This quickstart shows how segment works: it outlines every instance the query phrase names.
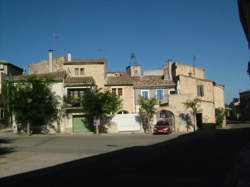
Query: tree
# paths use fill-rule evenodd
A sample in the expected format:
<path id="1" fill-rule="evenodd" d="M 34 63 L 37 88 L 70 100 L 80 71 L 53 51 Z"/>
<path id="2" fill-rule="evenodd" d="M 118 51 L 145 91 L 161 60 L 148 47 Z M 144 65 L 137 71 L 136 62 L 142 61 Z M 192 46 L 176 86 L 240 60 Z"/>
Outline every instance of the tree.
<path id="1" fill-rule="evenodd" d="M 189 100 L 183 103 L 186 108 L 187 109 L 191 109 L 191 114 L 193 115 L 194 125 L 193 123 L 194 130 L 194 134 L 197 128 L 197 124 L 196 117 L 197 113 L 201 112 L 200 105 L 198 104 L 202 101 L 198 98 L 196 98 L 192 100 Z"/>
<path id="2" fill-rule="evenodd" d="M 39 78 L 35 75 L 31 75 L 16 81 L 14 81 L 11 77 L 8 81 L 4 93 L 7 102 L 6 103 L 10 116 L 15 115 L 15 118 L 21 129 L 17 129 L 20 131 L 22 129 L 26 129 L 26 132 L 29 136 L 31 133 L 30 128 L 40 127 L 46 125 L 56 119 L 58 101 L 56 99 L 54 95 L 51 91 L 49 87 L 54 81 L 52 79 L 44 78 Z"/>
<path id="3" fill-rule="evenodd" d="M 225 109 L 221 107 L 217 108 L 216 107 L 215 112 L 216 124 L 220 126 L 222 126 L 223 120 L 224 122 L 225 114 Z"/>
<path id="4" fill-rule="evenodd" d="M 139 112 L 140 118 L 145 132 L 148 133 L 152 133 L 152 122 L 154 115 L 156 112 L 155 106 L 157 102 L 156 98 L 153 98 L 149 99 L 142 96 L 139 96 L 139 106 L 140 104 Z"/>
<path id="5" fill-rule="evenodd" d="M 88 116 L 90 123 L 93 123 L 93 120 L 96 118 L 102 119 L 106 114 L 114 113 L 118 111 L 121 107 L 122 99 L 121 101 L 120 97 L 114 94 L 107 90 L 103 91 L 99 87 L 99 89 L 95 86 L 85 91 L 81 99 L 81 106 L 84 113 Z M 99 134 L 99 126 L 96 126 L 96 134 Z"/>

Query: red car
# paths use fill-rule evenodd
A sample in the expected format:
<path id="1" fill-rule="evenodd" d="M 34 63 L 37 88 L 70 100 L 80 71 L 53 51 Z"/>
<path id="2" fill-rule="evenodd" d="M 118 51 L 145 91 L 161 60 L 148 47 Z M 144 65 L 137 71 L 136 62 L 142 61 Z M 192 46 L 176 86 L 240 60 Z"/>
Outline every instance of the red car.
<path id="1" fill-rule="evenodd" d="M 167 134 L 171 133 L 171 129 L 169 123 L 167 121 L 161 120 L 160 121 L 159 120 L 155 126 L 154 125 L 154 129 L 153 133 L 156 134 Z"/>

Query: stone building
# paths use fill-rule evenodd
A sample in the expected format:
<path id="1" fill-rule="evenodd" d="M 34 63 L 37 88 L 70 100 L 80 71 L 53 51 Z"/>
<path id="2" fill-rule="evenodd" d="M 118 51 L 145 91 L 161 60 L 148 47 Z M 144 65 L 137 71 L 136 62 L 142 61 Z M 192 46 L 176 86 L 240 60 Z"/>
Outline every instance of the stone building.
<path id="1" fill-rule="evenodd" d="M 240 110 L 240 119 L 244 121 L 250 121 L 250 90 L 246 90 L 241 92 L 240 93 L 240 106 L 239 104 Z"/>
<path id="2" fill-rule="evenodd" d="M 52 57 L 53 51 L 50 49 L 48 60 L 43 60 L 29 65 L 29 70 L 31 74 L 37 74 L 41 76 L 50 76 L 58 78 L 59 82 L 52 86 L 52 90 L 60 97 L 71 96 L 78 98 L 83 94 L 85 89 L 88 89 L 91 85 L 95 84 L 99 87 L 107 89 L 120 96 L 123 101 L 121 110 L 117 114 L 138 114 L 139 110 L 139 106 L 138 101 L 139 95 L 149 98 L 154 97 L 158 100 L 156 106 L 157 113 L 154 119 L 154 123 L 161 119 L 169 120 L 173 130 L 177 132 L 186 132 L 192 130 L 186 118 L 185 117 L 191 112 L 185 108 L 183 103 L 188 100 L 192 100 L 197 97 L 201 99 L 200 107 L 201 111 L 197 116 L 197 125 L 215 123 L 215 108 L 224 107 L 224 86 L 213 81 L 205 79 L 205 69 L 195 66 L 172 61 L 168 61 L 164 63 L 162 69 L 150 70 L 142 71 L 140 65 L 136 64 L 128 66 L 124 71 L 114 72 L 107 71 L 107 63 L 106 59 L 76 59 L 72 58 L 72 54 L 68 53 L 65 57 Z M 84 114 L 79 109 L 80 104 L 76 102 L 67 109 L 69 113 L 68 117 L 61 120 L 61 131 L 70 133 L 91 132 L 92 130 L 86 122 Z"/>
<path id="3" fill-rule="evenodd" d="M 4 87 L 6 78 L 9 76 L 14 76 L 23 74 L 23 69 L 12 63 L 5 60 L 0 60 L 0 95 L 2 92 L 2 88 Z M 6 125 L 6 118 L 5 113 L 6 107 L 5 109 L 3 103 L 2 99 L 4 98 L 0 97 L 0 123 L 4 125 Z"/>

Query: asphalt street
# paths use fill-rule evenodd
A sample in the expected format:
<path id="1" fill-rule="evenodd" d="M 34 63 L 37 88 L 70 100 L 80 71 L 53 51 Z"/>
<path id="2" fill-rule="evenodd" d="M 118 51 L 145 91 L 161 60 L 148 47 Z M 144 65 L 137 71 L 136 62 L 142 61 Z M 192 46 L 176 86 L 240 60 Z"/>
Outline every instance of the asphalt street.
<path id="1" fill-rule="evenodd" d="M 94 135 L 82 136 L 32 136 L 28 137 L 24 136 L 4 137 L 1 138 L 9 140 L 9 143 L 3 144 L 1 145 L 10 148 L 10 153 L 6 154 L 0 156 L 0 178 L 47 167 L 75 160 L 80 159 L 113 151 L 130 147 L 141 146 L 146 146 L 159 143 L 168 140 L 175 138 L 178 135 L 161 135 L 153 136 L 155 135 L 133 134 L 118 134 L 114 135 L 102 135 L 98 136 Z"/>
<path id="2" fill-rule="evenodd" d="M 14 147 L 14 152 L 0 155 L 8 160 L 3 161 L 0 166 L 1 170 L 0 173 L 13 173 L 7 177 L 0 178 L 0 186 L 70 186 L 68 185 L 82 186 L 88 184 L 117 184 L 115 185 L 147 184 L 171 186 L 214 187 L 236 187 L 249 186 L 250 182 L 249 179 L 250 125 L 242 124 L 228 125 L 226 129 L 213 129 L 201 130 L 196 133 L 184 134 L 177 137 L 169 136 L 156 136 L 139 134 L 129 135 L 81 136 L 62 137 L 50 136 L 16 137 L 11 137 L 12 141 L 4 144 Z M 24 173 L 20 167 L 33 169 L 33 171 Z M 13 175 L 15 170 L 21 172 L 19 175 Z M 39 166 L 45 168 L 39 169 Z"/>

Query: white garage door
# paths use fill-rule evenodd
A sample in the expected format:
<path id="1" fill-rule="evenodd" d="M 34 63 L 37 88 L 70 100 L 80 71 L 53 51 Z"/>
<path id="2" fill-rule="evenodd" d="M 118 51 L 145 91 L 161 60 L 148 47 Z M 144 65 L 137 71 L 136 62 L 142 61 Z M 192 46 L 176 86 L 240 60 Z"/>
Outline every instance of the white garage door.
<path id="1" fill-rule="evenodd" d="M 136 114 L 117 114 L 112 118 L 111 122 L 113 122 L 117 124 L 118 131 L 140 131 L 140 127 L 139 116 Z"/>

